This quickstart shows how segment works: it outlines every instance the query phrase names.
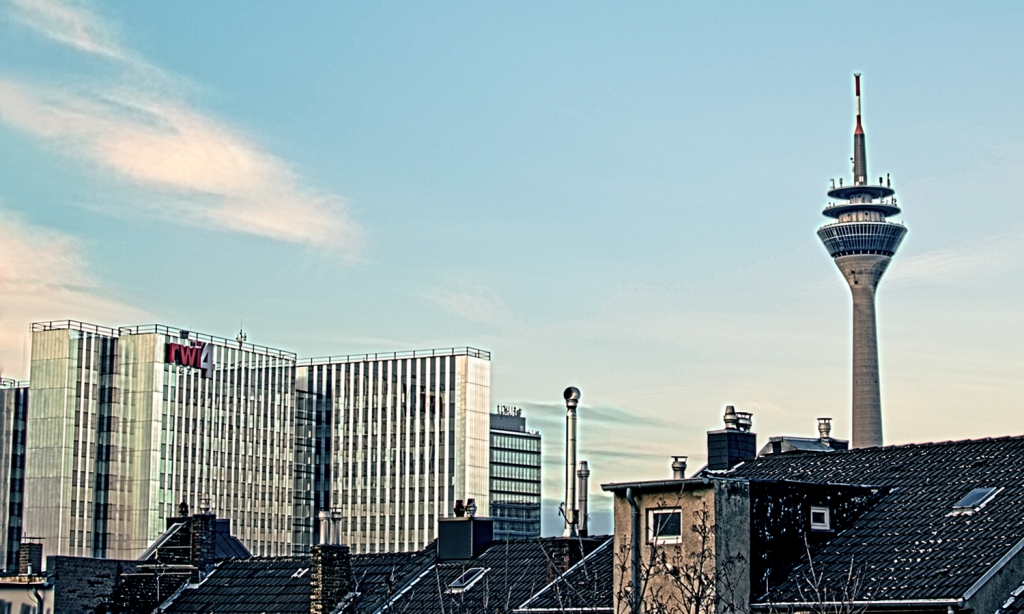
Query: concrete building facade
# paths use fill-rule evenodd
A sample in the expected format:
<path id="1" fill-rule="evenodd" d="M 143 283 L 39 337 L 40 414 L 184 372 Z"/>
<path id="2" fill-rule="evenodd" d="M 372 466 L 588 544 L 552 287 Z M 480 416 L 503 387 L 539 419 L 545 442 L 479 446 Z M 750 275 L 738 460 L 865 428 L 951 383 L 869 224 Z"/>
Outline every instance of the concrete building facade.
<path id="1" fill-rule="evenodd" d="M 356 553 L 417 551 L 436 538 L 438 519 L 453 516 L 456 500 L 475 499 L 479 516 L 489 514 L 489 457 L 490 353 L 472 348 L 444 349 L 302 360 L 296 373 L 300 395 L 308 395 L 315 428 L 313 451 L 313 515 L 330 510 L 341 516 L 341 542 Z M 320 526 L 316 526 L 314 541 L 319 544 Z"/>
<path id="2" fill-rule="evenodd" d="M 310 527 L 309 517 L 295 514 L 296 467 L 310 459 L 298 458 L 296 442 L 304 432 L 296 414 L 294 377 L 295 355 L 288 352 L 159 325 L 112 329 L 67 320 L 33 325 L 25 480 L 25 533 L 43 538 L 47 554 L 129 559 L 137 557 L 166 528 L 166 518 L 176 516 L 181 501 L 196 506 L 203 502 L 234 522 L 235 532 L 258 555 L 291 555 L 295 544 Z"/>
<path id="3" fill-rule="evenodd" d="M 856 448 L 879 446 L 883 444 L 875 299 L 878 284 L 906 234 L 906 228 L 901 224 L 891 222 L 885 219 L 901 213 L 888 178 L 879 177 L 878 185 L 870 183 L 867 168 L 865 136 L 861 121 L 860 75 L 856 75 L 856 124 L 854 136 L 853 183 L 844 187 L 842 180 L 827 193 L 831 201 L 822 213 L 837 220 L 820 228 L 817 233 L 850 286 L 853 301 L 852 446 Z"/>

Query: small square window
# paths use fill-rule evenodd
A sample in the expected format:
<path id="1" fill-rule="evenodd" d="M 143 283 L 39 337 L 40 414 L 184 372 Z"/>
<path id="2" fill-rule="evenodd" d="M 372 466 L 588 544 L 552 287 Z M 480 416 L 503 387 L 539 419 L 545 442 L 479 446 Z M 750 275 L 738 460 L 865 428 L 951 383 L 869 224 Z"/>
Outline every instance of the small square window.
<path id="1" fill-rule="evenodd" d="M 668 544 L 678 544 L 681 540 L 681 510 L 677 508 L 657 508 L 648 510 L 648 542 L 655 545 Z"/>
<path id="2" fill-rule="evenodd" d="M 820 507 L 812 506 L 810 509 L 810 523 L 812 531 L 831 531 L 830 520 L 830 511 L 828 507 Z"/>

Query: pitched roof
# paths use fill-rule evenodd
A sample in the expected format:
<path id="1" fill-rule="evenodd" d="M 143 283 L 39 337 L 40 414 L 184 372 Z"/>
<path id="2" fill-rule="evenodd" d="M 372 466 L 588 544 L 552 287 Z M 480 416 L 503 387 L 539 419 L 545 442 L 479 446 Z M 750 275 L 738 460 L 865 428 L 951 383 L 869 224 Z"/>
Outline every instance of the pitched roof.
<path id="1" fill-rule="evenodd" d="M 613 584 L 614 562 L 614 538 L 608 537 L 604 543 L 516 609 L 516 612 L 528 613 L 586 611 L 584 612 L 612 612 L 614 607 Z"/>
<path id="2" fill-rule="evenodd" d="M 222 563 L 202 582 L 196 585 L 185 587 L 165 611 L 170 612 L 198 614 L 212 612 L 220 614 L 272 612 L 285 614 L 309 613 L 311 592 L 309 556 L 294 557 L 262 557 L 228 560 Z M 351 555 L 352 576 L 359 594 L 356 611 L 361 612 L 372 610 L 398 587 L 408 582 L 411 575 L 433 562 L 436 556 L 434 549 L 429 547 L 421 551 L 406 553 L 370 554 Z"/>
<path id="3" fill-rule="evenodd" d="M 252 556 L 250 552 L 242 542 L 231 533 L 230 523 L 230 519 L 216 519 L 216 530 L 214 536 L 214 546 L 215 560 L 221 560 L 229 558 L 248 558 Z"/>
<path id="4" fill-rule="evenodd" d="M 188 523 L 184 521 L 169 522 L 168 527 L 161 535 L 157 537 L 137 560 L 142 561 L 151 561 L 161 558 L 161 549 L 165 549 L 163 560 L 168 560 L 167 553 L 176 548 L 185 550 L 170 558 L 177 558 L 185 562 L 191 557 L 190 550 L 191 536 L 189 530 Z M 214 544 L 214 560 L 218 561 L 230 558 L 249 558 L 251 554 L 242 542 L 231 534 L 230 519 L 215 519 L 213 538 Z"/>
<path id="5" fill-rule="evenodd" d="M 352 574 L 358 596 L 356 609 L 359 613 L 373 611 L 436 560 L 436 543 L 432 543 L 420 551 L 401 553 L 358 554 L 351 557 Z"/>
<path id="6" fill-rule="evenodd" d="M 472 560 L 439 562 L 426 568 L 418 574 L 391 599 L 384 603 L 376 612 L 400 612 L 408 614 L 433 614 L 437 612 L 472 612 L 481 614 L 512 611 L 558 577 L 561 571 L 571 566 L 565 564 L 566 558 L 578 560 L 608 541 L 607 537 L 574 539 L 550 538 L 541 539 L 496 541 Z M 452 584 L 472 569 L 483 569 L 482 574 L 475 576 L 472 582 L 462 589 Z M 579 555 L 570 553 L 574 548 Z M 611 566 L 609 565 L 609 591 Z"/>
<path id="7" fill-rule="evenodd" d="M 789 480 L 812 483 L 844 483 L 888 487 L 884 495 L 849 527 L 815 549 L 813 559 L 816 569 L 837 582 L 849 568 L 851 558 L 862 573 L 861 599 L 890 600 L 958 599 L 963 595 L 1024 537 L 1024 436 L 859 449 L 829 453 L 782 454 L 759 457 L 718 475 L 756 480 Z M 759 600 L 777 602 L 803 601 L 800 588 L 806 592 L 806 562 L 793 569 L 787 580 Z M 954 504 L 975 488 L 996 487 L 999 493 L 981 508 L 954 513 Z"/>
<path id="8" fill-rule="evenodd" d="M 184 588 L 165 611 L 170 612 L 204 614 L 215 612 L 219 614 L 250 613 L 308 613 L 310 609 L 309 557 L 256 557 L 245 559 L 236 559 L 225 561 L 200 584 Z"/>

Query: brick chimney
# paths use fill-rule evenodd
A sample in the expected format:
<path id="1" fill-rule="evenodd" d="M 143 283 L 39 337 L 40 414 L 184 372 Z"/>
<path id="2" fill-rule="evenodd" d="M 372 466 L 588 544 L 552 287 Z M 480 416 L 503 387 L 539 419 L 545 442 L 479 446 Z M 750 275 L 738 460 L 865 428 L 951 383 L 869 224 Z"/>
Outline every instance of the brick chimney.
<path id="1" fill-rule="evenodd" d="M 707 432 L 708 450 L 708 470 L 728 470 L 743 461 L 755 459 L 757 454 L 756 435 L 750 431 L 752 424 L 751 414 L 747 412 L 736 412 L 734 406 L 726 406 L 724 418 L 725 429 Z"/>
<path id="2" fill-rule="evenodd" d="M 20 575 L 26 575 L 30 574 L 37 575 L 42 575 L 42 563 L 43 545 L 39 543 L 22 542 L 18 555 L 18 570 Z"/>
<path id="3" fill-rule="evenodd" d="M 310 579 L 311 585 L 310 614 L 330 614 L 350 596 L 354 586 L 351 566 L 349 546 L 321 544 L 312 547 L 310 553 Z M 354 601 L 343 612 L 354 610 Z"/>
<path id="4" fill-rule="evenodd" d="M 215 550 L 216 528 L 216 515 L 212 513 L 201 513 L 190 516 L 184 520 L 188 523 L 191 535 L 191 541 L 190 564 L 198 569 L 193 575 L 192 582 L 197 582 L 205 578 L 213 566 L 216 555 Z"/>

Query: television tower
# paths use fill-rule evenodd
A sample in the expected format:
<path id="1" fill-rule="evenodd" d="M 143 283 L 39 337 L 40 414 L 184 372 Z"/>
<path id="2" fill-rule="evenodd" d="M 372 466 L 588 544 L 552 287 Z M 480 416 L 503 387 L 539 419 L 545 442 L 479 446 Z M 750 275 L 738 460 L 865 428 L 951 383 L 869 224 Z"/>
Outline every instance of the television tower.
<path id="1" fill-rule="evenodd" d="M 868 182 L 865 137 L 861 116 L 860 74 L 855 74 L 856 105 L 856 125 L 854 133 L 853 184 L 844 187 L 842 179 L 827 193 L 831 200 L 822 213 L 837 220 L 820 228 L 817 233 L 848 283 L 852 294 L 853 306 L 852 441 L 852 448 L 883 446 L 875 302 L 876 287 L 908 230 L 903 225 L 885 219 L 900 213 L 888 176 L 880 177 L 877 186 Z"/>

